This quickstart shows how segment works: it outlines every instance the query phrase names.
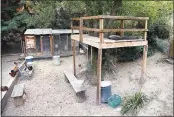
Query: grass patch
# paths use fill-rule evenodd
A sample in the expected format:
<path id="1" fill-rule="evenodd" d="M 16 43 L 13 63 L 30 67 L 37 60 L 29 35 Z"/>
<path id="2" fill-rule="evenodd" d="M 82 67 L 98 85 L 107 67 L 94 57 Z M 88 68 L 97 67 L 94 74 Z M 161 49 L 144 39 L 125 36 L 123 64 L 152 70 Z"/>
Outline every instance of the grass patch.
<path id="1" fill-rule="evenodd" d="M 133 115 L 137 115 L 139 111 L 145 104 L 148 100 L 147 96 L 143 93 L 141 92 L 136 92 L 134 95 L 130 96 L 126 96 L 123 100 L 122 105 L 121 103 L 122 108 L 121 110 L 121 114 L 123 115 L 127 114 L 126 115 L 130 114 Z"/>

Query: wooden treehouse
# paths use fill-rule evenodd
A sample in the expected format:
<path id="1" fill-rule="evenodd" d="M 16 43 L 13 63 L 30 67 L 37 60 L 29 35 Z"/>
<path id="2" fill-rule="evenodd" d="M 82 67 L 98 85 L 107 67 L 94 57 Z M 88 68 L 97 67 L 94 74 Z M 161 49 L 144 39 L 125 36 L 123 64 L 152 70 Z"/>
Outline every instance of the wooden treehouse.
<path id="1" fill-rule="evenodd" d="M 141 78 L 143 78 L 144 72 L 145 72 L 146 62 L 147 57 L 148 43 L 146 39 L 147 35 L 147 30 L 148 32 L 147 25 L 147 20 L 150 18 L 146 17 L 142 17 L 122 16 L 109 16 L 102 15 L 98 16 L 92 16 L 76 18 L 72 18 L 71 21 L 71 26 L 72 32 L 71 37 L 73 45 L 73 61 L 74 75 L 76 76 L 75 49 L 75 44 L 76 42 L 80 42 L 84 44 L 86 44 L 92 47 L 98 48 L 97 70 L 97 78 L 98 76 L 97 83 L 97 100 L 96 98 L 97 104 L 100 104 L 101 102 L 101 84 L 102 56 L 102 49 L 116 48 L 121 47 L 128 47 L 139 46 L 143 46 L 143 52 L 142 69 L 141 74 L 142 74 Z M 120 32 L 120 36 L 123 37 L 124 37 L 124 32 L 141 32 L 143 33 L 143 37 L 140 39 L 125 39 L 127 38 L 120 40 L 113 40 L 104 37 L 104 33 L 108 33 L 109 32 Z M 126 28 L 124 27 L 125 21 L 138 21 L 136 20 L 143 22 L 143 28 Z M 105 20 L 113 20 L 120 21 L 120 27 L 118 28 L 106 29 L 104 26 Z M 84 26 L 84 22 L 88 20 L 97 20 L 99 23 L 99 28 L 91 28 Z M 92 32 L 96 32 L 98 33 L 98 37 L 92 36 L 89 35 L 84 33 L 85 31 Z M 78 34 L 74 34 L 73 31 L 74 29 L 78 29 L 80 33 Z M 79 21 L 79 25 L 78 26 L 74 26 L 73 22 L 77 21 L 75 22 Z M 92 49 L 91 52 L 92 54 Z"/>

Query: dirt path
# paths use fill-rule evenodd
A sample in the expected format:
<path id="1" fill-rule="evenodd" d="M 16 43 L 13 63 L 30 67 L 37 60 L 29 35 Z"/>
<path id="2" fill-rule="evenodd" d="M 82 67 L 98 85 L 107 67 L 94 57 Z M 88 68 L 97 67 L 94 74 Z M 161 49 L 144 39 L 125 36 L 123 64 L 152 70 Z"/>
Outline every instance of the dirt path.
<path id="1" fill-rule="evenodd" d="M 33 78 L 30 80 L 25 80 L 18 82 L 25 84 L 27 96 L 27 99 L 24 105 L 20 107 L 15 107 L 13 103 L 13 99 L 9 98 L 7 105 L 2 115 L 15 116 L 24 116 L 28 115 L 33 116 L 40 115 L 44 116 L 45 115 L 70 116 L 74 115 L 79 116 L 87 115 L 86 116 L 96 115 L 121 116 L 120 112 L 110 107 L 106 104 L 102 104 L 101 106 L 96 106 L 96 87 L 89 85 L 86 93 L 87 99 L 84 103 L 77 103 L 75 99 L 75 95 L 73 90 L 69 84 L 64 81 L 63 70 L 72 70 L 72 57 L 68 57 L 66 58 L 61 58 L 62 61 L 61 66 L 54 66 L 51 60 L 45 60 L 35 61 L 35 69 Z M 161 62 L 156 62 L 164 57 L 159 53 L 158 53 L 148 59 L 147 66 L 147 70 L 146 81 L 143 87 L 143 92 L 151 98 L 151 102 L 144 108 L 140 111 L 139 115 L 173 115 L 173 66 L 169 64 Z M 138 80 L 140 75 L 141 69 L 141 62 L 139 59 L 138 61 L 125 63 L 119 63 L 116 65 L 117 67 L 115 74 L 109 74 L 105 76 L 105 80 L 112 80 L 112 94 L 116 93 L 123 97 L 127 94 L 131 94 L 138 90 Z M 85 55 L 81 55 L 77 57 L 77 62 L 82 64 L 82 67 L 85 67 L 84 63 L 86 59 Z"/>

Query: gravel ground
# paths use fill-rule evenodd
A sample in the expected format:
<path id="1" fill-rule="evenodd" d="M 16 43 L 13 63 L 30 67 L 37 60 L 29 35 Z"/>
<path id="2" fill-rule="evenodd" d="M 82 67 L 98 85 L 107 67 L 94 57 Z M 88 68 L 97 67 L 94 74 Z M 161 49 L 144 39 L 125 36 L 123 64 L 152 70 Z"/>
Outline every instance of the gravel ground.
<path id="1" fill-rule="evenodd" d="M 61 58 L 62 62 L 60 66 L 53 65 L 52 60 L 43 60 L 35 61 L 34 77 L 30 80 L 23 80 L 18 82 L 25 84 L 26 89 L 27 97 L 26 101 L 24 105 L 19 107 L 15 107 L 12 98 L 9 98 L 7 105 L 2 115 L 7 116 L 28 116 L 26 115 L 35 116 L 46 116 L 50 115 L 61 116 L 73 116 L 71 115 L 82 116 L 84 115 L 88 116 L 97 115 L 102 116 L 119 116 L 121 115 L 118 109 L 114 109 L 105 104 L 98 106 L 96 104 L 96 87 L 92 86 L 87 83 L 86 84 L 88 88 L 86 92 L 87 100 L 82 103 L 77 103 L 75 98 L 75 94 L 70 84 L 66 83 L 64 80 L 63 70 L 67 70 L 72 71 L 72 57 L 68 57 L 64 58 Z M 155 115 L 173 115 L 173 65 L 160 61 L 164 56 L 158 53 L 153 56 L 148 58 L 147 64 L 147 68 L 146 81 L 143 86 L 142 90 L 151 100 L 139 113 L 138 115 L 144 115 L 148 116 Z M 122 97 L 128 94 L 131 94 L 138 91 L 138 80 L 140 76 L 141 68 L 141 62 L 142 61 L 138 60 L 134 62 L 118 63 L 116 68 L 115 73 L 106 75 L 104 79 L 112 81 L 112 93 L 118 94 Z M 84 55 L 79 55 L 77 58 L 77 71 L 79 71 L 86 65 L 84 65 L 86 58 Z M 82 68 L 78 67 L 78 63 L 82 63 Z M 86 74 L 82 76 L 81 79 L 85 79 Z"/>

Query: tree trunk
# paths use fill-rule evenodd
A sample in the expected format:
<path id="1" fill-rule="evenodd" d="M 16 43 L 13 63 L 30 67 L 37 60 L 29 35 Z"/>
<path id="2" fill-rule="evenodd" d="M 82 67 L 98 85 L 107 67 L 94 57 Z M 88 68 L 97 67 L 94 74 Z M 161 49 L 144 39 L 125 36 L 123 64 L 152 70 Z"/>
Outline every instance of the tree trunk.
<path id="1" fill-rule="evenodd" d="M 113 16 L 117 15 L 119 11 L 122 6 L 122 0 L 117 0 L 113 1 L 113 4 L 111 10 L 110 15 Z M 111 26 L 113 22 L 113 20 L 109 20 L 106 27 L 109 28 L 111 28 Z M 110 31 L 107 35 L 107 37 L 111 34 Z"/>

